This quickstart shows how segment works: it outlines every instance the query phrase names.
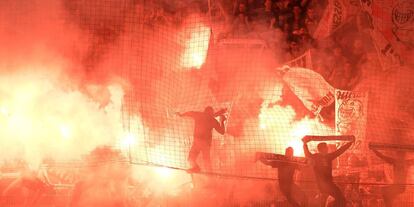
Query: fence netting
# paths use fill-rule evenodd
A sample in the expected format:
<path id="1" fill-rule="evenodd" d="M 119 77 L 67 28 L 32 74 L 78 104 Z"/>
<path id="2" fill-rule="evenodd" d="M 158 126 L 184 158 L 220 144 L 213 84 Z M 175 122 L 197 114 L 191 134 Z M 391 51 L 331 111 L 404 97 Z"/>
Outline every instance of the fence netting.
<path id="1" fill-rule="evenodd" d="M 237 181 L 245 193 L 250 185 L 263 186 L 261 195 L 277 195 L 278 170 L 262 163 L 259 153 L 285 154 L 285 149 L 292 146 L 295 157 L 305 157 L 302 137 L 309 135 L 324 136 L 331 152 L 336 150 L 349 141 L 337 139 L 339 135 L 355 135 L 356 142 L 332 163 L 334 179 L 346 196 L 354 205 L 371 206 L 385 205 L 382 196 L 383 188 L 397 180 L 404 186 L 397 201 L 404 206 L 413 206 L 414 174 L 409 165 L 414 160 L 413 137 L 413 60 L 413 5 L 409 0 L 365 1 L 328 0 L 320 1 L 239 1 L 207 0 L 203 1 L 123 0 L 62 0 L 46 8 L 60 9 L 50 11 L 56 19 L 43 21 L 55 23 L 54 30 L 42 32 L 46 39 L 69 39 L 59 47 L 76 48 L 76 52 L 67 54 L 74 63 L 70 65 L 72 73 L 77 73 L 88 82 L 109 84 L 114 82 L 121 83 L 123 94 L 119 121 L 124 135 L 107 142 L 123 151 L 131 163 L 182 170 L 190 168 L 188 157 L 194 141 L 194 120 L 189 117 L 181 117 L 180 113 L 192 111 L 203 112 L 208 105 L 216 112 L 225 108 L 225 131 L 223 135 L 213 130 L 210 152 L 212 168 L 208 169 L 201 153 L 198 157 L 201 173 L 194 176 L 195 187 L 210 176 L 227 188 L 222 192 L 229 192 L 224 202 L 216 205 L 234 206 L 242 196 L 234 195 Z M 46 13 L 43 3 L 6 0 L 0 3 L 4 20 L 11 16 L 14 21 L 3 21 L 0 31 L 9 32 L 8 28 L 13 24 L 23 28 L 19 31 L 30 32 L 32 20 L 24 17 L 30 13 Z M 308 161 L 295 174 L 295 182 L 309 195 L 318 194 L 312 167 Z M 254 206 L 286 205 L 279 201 L 283 196 L 263 197 L 260 202 L 242 200 Z M 396 160 L 407 160 L 401 174 L 396 174 Z M 319 139 L 308 143 L 311 152 L 316 153 Z M 374 154 L 374 148 L 395 161 L 391 162 Z M 76 34 L 62 32 L 62 28 L 76 28 Z M 40 15 L 41 22 L 50 15 Z M 56 41 L 42 41 L 54 45 Z M 217 122 L 224 117 L 216 116 Z"/>

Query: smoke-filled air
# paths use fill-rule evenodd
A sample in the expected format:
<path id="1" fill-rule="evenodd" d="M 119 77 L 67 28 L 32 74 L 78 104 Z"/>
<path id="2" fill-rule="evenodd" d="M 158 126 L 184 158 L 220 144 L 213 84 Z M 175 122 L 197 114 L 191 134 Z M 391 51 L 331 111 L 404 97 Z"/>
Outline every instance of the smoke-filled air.
<path id="1" fill-rule="evenodd" d="M 345 207 L 350 206 L 384 207 L 397 206 L 414 206 L 413 169 L 414 161 L 413 100 L 413 60 L 414 4 L 408 0 L 359 1 L 354 0 L 110 0 L 0 0 L 0 207 L 35 207 L 39 206 L 80 207 L 100 206 L 105 207 L 170 207 L 287 206 L 302 207 L 325 206 Z"/>

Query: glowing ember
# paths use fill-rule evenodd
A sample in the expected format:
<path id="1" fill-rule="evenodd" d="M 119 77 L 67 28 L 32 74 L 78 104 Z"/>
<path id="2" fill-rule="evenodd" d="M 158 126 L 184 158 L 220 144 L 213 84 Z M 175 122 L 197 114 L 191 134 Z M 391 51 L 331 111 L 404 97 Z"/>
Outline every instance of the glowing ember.
<path id="1" fill-rule="evenodd" d="M 195 22 L 190 22 L 186 24 L 188 25 L 186 33 L 187 31 L 186 37 L 188 37 L 185 42 L 185 47 L 184 52 L 181 58 L 181 63 L 182 67 L 187 68 L 195 68 L 199 69 L 204 63 L 207 55 L 209 45 L 210 35 L 210 28 L 206 26 L 201 22 L 193 23 Z M 194 24 L 196 25 L 189 25 Z"/>

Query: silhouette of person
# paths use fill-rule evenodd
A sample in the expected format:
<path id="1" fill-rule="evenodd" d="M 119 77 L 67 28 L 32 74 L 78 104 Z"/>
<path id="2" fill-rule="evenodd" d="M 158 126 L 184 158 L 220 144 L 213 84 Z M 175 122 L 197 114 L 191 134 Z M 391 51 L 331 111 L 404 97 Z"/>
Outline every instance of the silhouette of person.
<path id="1" fill-rule="evenodd" d="M 332 196 L 335 200 L 333 204 L 334 207 L 344 207 L 346 204 L 346 200 L 343 194 L 337 185 L 333 182 L 332 169 L 332 161 L 339 156 L 345 152 L 355 141 L 355 137 L 353 137 L 351 141 L 346 144 L 342 146 L 337 150 L 333 152 L 329 153 L 327 144 L 324 142 L 322 142 L 317 145 L 318 153 L 312 154 L 309 150 L 307 143 L 312 140 L 309 140 L 307 136 L 303 139 L 304 147 L 303 145 L 305 156 L 311 160 L 313 164 L 313 168 L 316 179 L 317 184 L 320 191 L 323 194 Z"/>
<path id="2" fill-rule="evenodd" d="M 16 193 L 16 190 L 22 189 L 26 189 L 26 191 L 20 191 L 23 192 L 22 198 L 23 202 L 23 206 L 34 206 L 38 205 L 38 202 L 43 193 L 50 189 L 50 185 L 42 181 L 39 177 L 36 171 L 33 170 L 26 166 L 22 171 L 19 176 L 4 189 L 0 198 L 8 196 L 11 194 Z"/>
<path id="3" fill-rule="evenodd" d="M 370 148 L 376 155 L 387 163 L 392 165 L 394 174 L 393 184 L 390 185 L 382 188 L 382 192 L 385 205 L 385 206 L 389 207 L 393 206 L 393 202 L 396 197 L 400 194 L 404 193 L 406 189 L 405 183 L 406 181 L 408 168 L 412 165 L 414 164 L 414 160 L 405 160 L 405 152 L 401 151 L 397 151 L 397 157 L 395 158 L 389 157 L 383 154 L 377 150 L 370 147 Z"/>
<path id="4" fill-rule="evenodd" d="M 299 207 L 301 206 L 297 200 L 295 200 L 294 195 L 295 192 L 299 193 L 305 197 L 304 205 L 306 205 L 306 199 L 305 194 L 299 187 L 299 186 L 294 183 L 294 176 L 295 170 L 299 168 L 299 164 L 293 162 L 289 162 L 293 157 L 294 151 L 292 147 L 285 148 L 285 157 L 287 158 L 286 162 L 282 161 L 270 161 L 266 159 L 262 158 L 259 159 L 263 164 L 271 166 L 274 168 L 278 168 L 278 173 L 279 187 L 281 191 L 291 205 L 295 207 Z"/>
<path id="5" fill-rule="evenodd" d="M 204 163 L 208 171 L 211 171 L 210 149 L 212 140 L 212 133 L 213 129 L 214 129 L 221 134 L 225 134 L 225 129 L 224 122 L 226 119 L 224 115 L 223 115 L 226 111 L 226 109 L 223 109 L 215 113 L 212 107 L 208 105 L 203 112 L 190 111 L 183 113 L 176 113 L 181 117 L 190 117 L 194 119 L 194 132 L 193 134 L 194 138 L 193 143 L 189 152 L 188 158 L 191 168 L 187 171 L 190 173 L 195 172 L 199 172 L 200 168 L 196 161 L 199 154 L 202 153 Z M 220 123 L 215 118 L 216 116 L 220 116 Z"/>

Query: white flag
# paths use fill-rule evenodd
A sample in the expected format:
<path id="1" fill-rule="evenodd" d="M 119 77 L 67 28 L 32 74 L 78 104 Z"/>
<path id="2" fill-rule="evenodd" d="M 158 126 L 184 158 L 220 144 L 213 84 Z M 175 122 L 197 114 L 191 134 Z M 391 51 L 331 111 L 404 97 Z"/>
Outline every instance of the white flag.
<path id="1" fill-rule="evenodd" d="M 288 67 L 286 66 L 282 68 L 283 72 L 283 79 L 287 84 L 293 93 L 302 101 L 306 108 L 312 112 L 316 115 L 323 109 L 321 108 L 328 106 L 334 102 L 334 94 L 335 90 L 321 75 L 314 71 L 306 68 L 294 67 Z"/>

